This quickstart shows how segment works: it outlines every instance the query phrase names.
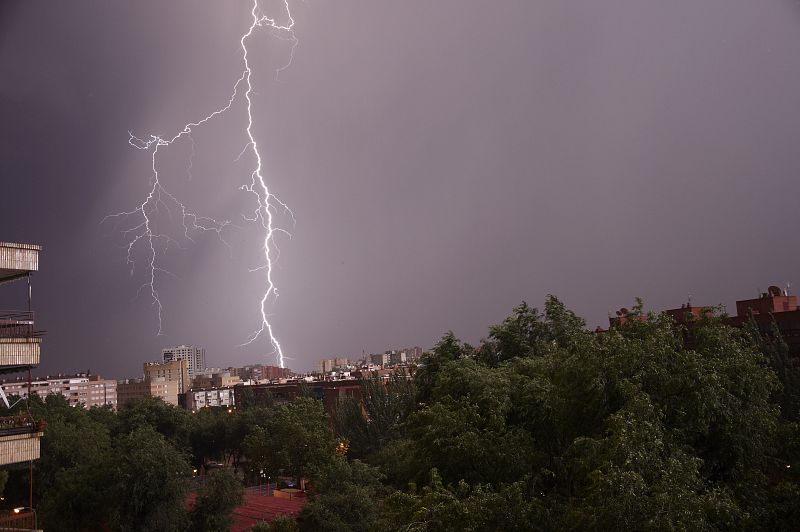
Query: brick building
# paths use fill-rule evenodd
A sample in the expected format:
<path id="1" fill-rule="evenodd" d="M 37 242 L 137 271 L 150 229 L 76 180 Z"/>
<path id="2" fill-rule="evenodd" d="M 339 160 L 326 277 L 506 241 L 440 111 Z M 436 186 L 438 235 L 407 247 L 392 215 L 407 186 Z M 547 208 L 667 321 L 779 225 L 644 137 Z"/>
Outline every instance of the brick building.
<path id="1" fill-rule="evenodd" d="M 773 325 L 777 325 L 782 337 L 789 347 L 789 354 L 794 357 L 800 357 L 800 309 L 798 305 L 797 296 L 789 295 L 787 290 L 783 290 L 777 286 L 770 286 L 767 291 L 762 293 L 757 298 L 740 300 L 736 301 L 736 315 L 724 317 L 722 322 L 735 327 L 744 327 L 752 319 L 763 334 L 772 335 Z M 689 324 L 706 313 L 715 311 L 715 307 L 705 306 L 694 306 L 690 303 L 679 308 L 662 311 L 674 319 L 678 324 Z M 624 308 L 616 312 L 616 316 L 609 317 L 609 322 L 611 327 L 619 326 L 627 320 L 634 317 Z M 644 319 L 644 316 L 636 316 L 635 319 Z"/>
<path id="2" fill-rule="evenodd" d="M 293 382 L 282 384 L 264 384 L 248 386 L 241 385 L 233 387 L 235 404 L 242 404 L 242 395 L 246 389 L 251 389 L 256 400 L 265 398 L 268 394 L 274 404 L 285 404 L 301 396 L 303 388 L 307 389 L 313 398 L 323 401 L 325 412 L 332 417 L 335 412 L 337 403 L 343 398 L 352 397 L 361 400 L 361 383 L 355 379 L 343 380 L 300 382 Z"/>

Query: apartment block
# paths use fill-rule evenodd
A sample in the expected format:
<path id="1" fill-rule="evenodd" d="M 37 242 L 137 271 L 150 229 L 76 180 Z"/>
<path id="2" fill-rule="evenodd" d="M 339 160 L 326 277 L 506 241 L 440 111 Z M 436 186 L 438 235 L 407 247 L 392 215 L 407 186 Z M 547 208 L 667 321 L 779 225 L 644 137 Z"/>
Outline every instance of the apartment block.
<path id="1" fill-rule="evenodd" d="M 50 393 L 63 395 L 71 406 L 82 406 L 88 408 L 94 407 L 109 406 L 117 408 L 116 380 L 104 379 L 96 375 L 78 374 L 70 376 L 49 376 L 43 379 L 39 378 L 30 380 L 30 385 L 26 378 L 19 378 L 9 381 L 2 381 L 0 385 L 7 396 L 16 396 L 27 399 L 29 387 L 31 395 L 37 395 L 44 400 Z"/>
<path id="2" fill-rule="evenodd" d="M 178 406 L 178 381 L 168 381 L 163 376 L 150 379 L 134 379 L 118 381 L 117 386 L 117 402 L 118 408 L 122 408 L 131 401 L 143 399 L 147 397 L 154 397 L 162 399 L 164 402 Z"/>
<path id="3" fill-rule="evenodd" d="M 185 394 L 185 409 L 192 411 L 196 411 L 202 408 L 211 407 L 229 407 L 234 406 L 235 402 L 234 397 L 234 389 L 230 388 L 213 388 L 201 390 L 191 390 Z"/>
<path id="4" fill-rule="evenodd" d="M 144 364 L 143 371 L 145 379 L 152 379 L 163 378 L 169 381 L 174 381 L 178 383 L 178 393 L 184 393 L 190 389 L 191 383 L 188 371 L 187 361 L 184 359 L 177 359 L 166 362 L 149 362 Z"/>
<path id="5" fill-rule="evenodd" d="M 167 348 L 162 350 L 162 356 L 163 362 L 169 362 L 177 360 L 183 360 L 186 362 L 189 379 L 190 381 L 203 372 L 206 368 L 206 357 L 205 348 L 188 345 L 181 345 Z"/>
<path id="6" fill-rule="evenodd" d="M 232 375 L 229 371 L 214 373 L 202 374 L 195 377 L 192 382 L 191 389 L 220 388 L 230 387 L 240 383 L 241 381 L 240 376 Z"/>

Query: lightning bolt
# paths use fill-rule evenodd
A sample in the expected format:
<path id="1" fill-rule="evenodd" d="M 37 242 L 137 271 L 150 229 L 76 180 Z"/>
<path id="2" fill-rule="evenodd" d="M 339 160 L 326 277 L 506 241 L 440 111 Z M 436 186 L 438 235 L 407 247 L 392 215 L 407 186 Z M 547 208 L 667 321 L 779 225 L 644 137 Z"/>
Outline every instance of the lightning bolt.
<path id="1" fill-rule="evenodd" d="M 288 61 L 275 70 L 275 79 L 279 79 L 280 73 L 292 64 L 295 49 L 299 42 L 294 31 L 295 22 L 292 16 L 288 0 L 283 0 L 286 22 L 282 24 L 261 12 L 258 0 L 253 1 L 250 27 L 240 38 L 243 67 L 242 73 L 234 85 L 227 103 L 199 120 L 186 124 L 173 136 L 151 135 L 141 138 L 129 131 L 129 144 L 135 148 L 151 152 L 151 173 L 148 192 L 143 201 L 132 210 L 108 215 L 102 220 L 133 221 L 122 233 L 127 239 L 126 261 L 133 275 L 136 268 L 136 252 L 143 247 L 146 258 L 147 281 L 137 290 L 137 296 L 147 290 L 157 311 L 159 336 L 163 333 L 163 306 L 158 289 L 158 279 L 163 275 L 174 275 L 159 264 L 158 257 L 174 245 L 181 249 L 181 241 L 158 228 L 156 214 L 164 210 L 172 219 L 174 209 L 178 212 L 183 231 L 182 240 L 194 243 L 192 234 L 214 232 L 221 242 L 231 248 L 224 236 L 229 227 L 238 227 L 229 220 L 219 220 L 195 213 L 166 188 L 159 173 L 158 158 L 160 153 L 185 137 L 192 145 L 187 174 L 190 181 L 195 148 L 192 132 L 230 110 L 237 102 L 243 99 L 247 117 L 245 132 L 248 140 L 236 161 L 250 150 L 255 158 L 255 166 L 250 175 L 250 182 L 239 189 L 252 195 L 256 205 L 251 214 L 241 216 L 245 222 L 258 225 L 263 231 L 262 250 L 263 262 L 249 272 L 265 271 L 265 289 L 259 303 L 260 326 L 240 345 L 249 345 L 264 335 L 268 336 L 280 367 L 285 367 L 283 348 L 274 332 L 267 312 L 270 302 L 277 299 L 278 291 L 273 278 L 273 267 L 279 255 L 279 250 L 275 241 L 276 234 L 282 233 L 291 236 L 286 230 L 276 226 L 274 218 L 277 212 L 289 213 L 294 223 L 294 216 L 290 209 L 270 191 L 263 174 L 263 162 L 257 141 L 253 134 L 252 92 L 252 70 L 249 59 L 247 41 L 260 28 L 267 29 L 274 37 L 291 43 Z"/>

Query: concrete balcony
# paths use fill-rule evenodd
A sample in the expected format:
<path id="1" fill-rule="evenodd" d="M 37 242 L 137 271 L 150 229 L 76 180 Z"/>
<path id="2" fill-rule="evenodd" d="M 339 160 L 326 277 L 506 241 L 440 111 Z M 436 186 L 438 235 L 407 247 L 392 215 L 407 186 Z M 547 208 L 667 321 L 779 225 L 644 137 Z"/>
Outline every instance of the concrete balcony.
<path id="1" fill-rule="evenodd" d="M 39 364 L 40 360 L 40 354 L 41 338 L 34 337 L 20 338 L 5 338 L 0 335 L 0 373 L 17 372 Z"/>
<path id="2" fill-rule="evenodd" d="M 29 311 L 0 311 L 0 373 L 4 373 L 22 370 L 39 364 L 40 356 L 41 332 L 34 330 L 34 313 Z"/>
<path id="3" fill-rule="evenodd" d="M 0 283 L 14 280 L 18 278 L 26 276 L 31 272 L 38 270 L 38 257 L 41 246 L 29 244 L 21 244 L 0 242 Z"/>
<path id="4" fill-rule="evenodd" d="M 35 460 L 40 457 L 40 439 L 43 434 L 43 423 L 38 423 L 26 415 L 16 416 L 0 417 L 0 465 L 4 465 Z"/>

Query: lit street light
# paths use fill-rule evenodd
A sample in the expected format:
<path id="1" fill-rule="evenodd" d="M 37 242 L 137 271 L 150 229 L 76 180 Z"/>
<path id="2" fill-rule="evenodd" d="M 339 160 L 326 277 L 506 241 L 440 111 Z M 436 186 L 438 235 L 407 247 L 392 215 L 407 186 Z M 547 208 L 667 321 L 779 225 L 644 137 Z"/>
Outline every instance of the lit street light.
<path id="1" fill-rule="evenodd" d="M 15 514 L 19 514 L 23 511 L 25 510 L 29 510 L 33 513 L 34 519 L 34 529 L 38 530 L 38 520 L 37 513 L 35 509 L 31 507 L 17 507 L 13 509 L 13 513 Z"/>

